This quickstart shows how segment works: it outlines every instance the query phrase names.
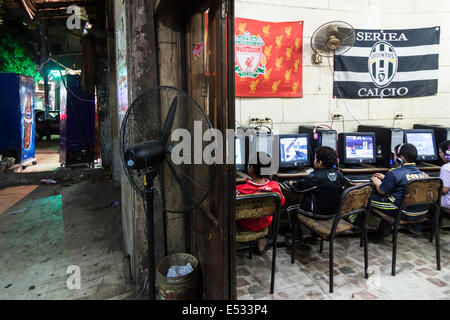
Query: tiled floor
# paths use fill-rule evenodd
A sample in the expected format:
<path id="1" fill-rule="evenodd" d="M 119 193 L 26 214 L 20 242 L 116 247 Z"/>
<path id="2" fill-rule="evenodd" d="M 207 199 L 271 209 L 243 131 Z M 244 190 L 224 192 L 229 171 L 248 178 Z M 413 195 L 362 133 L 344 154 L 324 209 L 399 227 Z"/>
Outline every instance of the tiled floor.
<path id="1" fill-rule="evenodd" d="M 341 237 L 335 240 L 334 271 L 334 294 L 329 294 L 329 282 L 328 265 L 329 259 L 328 242 L 324 242 L 323 252 L 319 254 L 319 245 L 303 245 L 296 248 L 295 264 L 290 264 L 290 248 L 282 247 L 277 249 L 275 291 L 273 295 L 269 295 L 272 254 L 272 249 L 261 256 L 253 255 L 253 260 L 248 260 L 247 251 L 238 252 L 237 268 L 238 300 L 261 299 L 281 299 L 300 300 L 305 299 L 312 300 L 325 299 L 329 300 L 354 299 L 379 299 L 383 300 L 402 299 L 450 299 L 450 232 L 444 230 L 441 234 L 441 271 L 436 270 L 435 242 L 429 243 L 426 234 L 422 234 L 419 238 L 414 238 L 406 233 L 400 233 L 398 238 L 397 271 L 395 278 L 391 276 L 392 242 L 390 237 L 380 240 L 374 236 L 369 236 L 369 279 L 364 279 L 364 271 L 363 248 L 359 248 L 359 237 Z"/>
<path id="2" fill-rule="evenodd" d="M 60 185 L 42 185 L 11 207 L 8 212 L 0 215 L 0 300 L 21 300 L 108 299 L 130 292 L 130 286 L 127 280 L 127 273 L 121 248 L 121 207 L 111 207 L 111 202 L 120 200 L 120 190 L 109 181 L 95 182 L 86 180 L 67 187 Z M 78 266 L 81 273 L 80 277 L 81 285 L 80 289 L 69 290 L 67 283 L 72 271 L 68 273 L 69 266 Z M 7 214 L 10 212 L 17 212 L 17 214 Z"/>

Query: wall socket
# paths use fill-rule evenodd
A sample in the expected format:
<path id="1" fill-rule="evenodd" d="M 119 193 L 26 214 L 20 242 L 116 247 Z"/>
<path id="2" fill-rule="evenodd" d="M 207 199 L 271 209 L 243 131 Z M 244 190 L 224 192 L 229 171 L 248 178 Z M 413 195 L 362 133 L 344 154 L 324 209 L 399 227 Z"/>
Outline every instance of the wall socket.
<path id="1" fill-rule="evenodd" d="M 270 122 L 271 118 L 269 116 L 265 115 L 250 115 L 249 119 L 249 123 L 270 123 L 271 121 Z M 270 120 L 266 120 L 266 119 L 270 119 Z"/>
<path id="2" fill-rule="evenodd" d="M 334 119 L 338 119 L 342 117 L 342 115 L 338 113 L 333 112 L 331 115 L 331 117 L 334 121 Z"/>

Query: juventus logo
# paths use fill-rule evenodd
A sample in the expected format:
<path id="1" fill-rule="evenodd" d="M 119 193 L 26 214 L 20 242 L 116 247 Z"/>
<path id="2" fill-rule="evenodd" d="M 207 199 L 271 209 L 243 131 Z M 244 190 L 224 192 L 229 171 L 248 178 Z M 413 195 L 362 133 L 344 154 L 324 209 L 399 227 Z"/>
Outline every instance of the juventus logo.
<path id="1" fill-rule="evenodd" d="M 385 87 L 390 84 L 394 77 L 397 71 L 398 67 L 398 58 L 396 53 L 394 49 L 391 44 L 385 41 L 380 41 L 375 43 L 371 50 L 368 59 L 368 65 L 369 73 L 373 82 L 377 87 L 381 88 Z"/>

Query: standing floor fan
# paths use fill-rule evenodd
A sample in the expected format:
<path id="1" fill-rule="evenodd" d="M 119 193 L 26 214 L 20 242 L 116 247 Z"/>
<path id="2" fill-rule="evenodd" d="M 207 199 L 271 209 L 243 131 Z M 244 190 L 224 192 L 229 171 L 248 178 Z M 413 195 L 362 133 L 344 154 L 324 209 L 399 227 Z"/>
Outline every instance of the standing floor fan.
<path id="1" fill-rule="evenodd" d="M 215 175 L 215 161 L 209 165 L 203 161 L 203 151 L 206 146 L 210 147 L 217 144 L 213 129 L 208 117 L 195 100 L 183 91 L 172 87 L 159 87 L 149 90 L 142 94 L 131 104 L 124 117 L 121 128 L 121 157 L 125 173 L 134 189 L 142 196 L 146 213 L 149 269 L 149 299 L 156 299 L 155 289 L 154 214 L 159 214 L 153 210 L 154 187 L 153 180 L 159 175 L 163 176 L 164 185 L 170 187 L 171 193 L 164 194 L 163 190 L 159 190 L 163 198 L 163 212 L 180 213 L 187 213 L 196 208 L 206 199 L 211 188 Z M 172 133 L 181 134 L 182 138 L 177 141 L 171 141 Z M 203 142 L 203 134 L 208 132 L 211 139 Z M 185 161 L 180 164 L 174 155 L 181 156 Z M 183 142 L 190 147 L 182 149 L 177 145 Z M 199 137 L 197 132 L 200 125 L 202 129 Z M 197 134 L 194 137 L 194 127 Z"/>

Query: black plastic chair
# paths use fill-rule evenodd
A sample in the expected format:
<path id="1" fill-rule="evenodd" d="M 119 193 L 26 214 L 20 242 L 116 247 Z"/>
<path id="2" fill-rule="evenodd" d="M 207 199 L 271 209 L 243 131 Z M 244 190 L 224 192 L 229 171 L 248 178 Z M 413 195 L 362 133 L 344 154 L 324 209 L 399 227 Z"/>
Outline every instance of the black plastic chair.
<path id="1" fill-rule="evenodd" d="M 366 183 L 348 188 L 342 194 L 339 209 L 337 213 L 333 215 L 322 215 L 302 210 L 299 205 L 292 206 L 288 208 L 288 212 L 291 216 L 291 221 L 295 222 L 292 230 L 292 234 L 293 239 L 297 239 L 298 227 L 298 222 L 302 224 L 319 235 L 321 239 L 320 252 L 323 250 L 323 240 L 327 240 L 330 244 L 329 249 L 329 291 L 333 294 L 333 242 L 336 236 L 352 229 L 353 225 L 342 219 L 355 214 L 364 214 L 363 225 L 361 229 L 361 237 L 364 248 L 364 262 L 365 266 L 364 270 L 365 278 L 368 279 L 368 255 L 367 232 L 367 220 L 371 194 L 372 194 L 372 187 L 370 183 Z M 291 262 L 293 265 L 295 257 L 295 243 L 293 241 L 291 247 L 292 251 Z"/>
<path id="2" fill-rule="evenodd" d="M 280 208 L 281 198 L 278 193 L 270 192 L 266 192 L 262 193 L 256 193 L 236 196 L 236 220 L 262 217 L 267 216 L 274 216 L 271 225 L 266 229 L 256 232 L 245 230 L 241 230 L 238 226 L 236 233 L 236 241 L 242 243 L 248 242 L 251 244 L 258 239 L 265 237 L 271 239 L 273 250 L 272 260 L 271 279 L 270 293 L 273 294 L 274 289 L 276 258 L 276 247 L 278 232 L 278 228 L 280 216 Z M 252 246 L 250 244 L 250 259 Z"/>
<path id="3" fill-rule="evenodd" d="M 392 240 L 393 244 L 392 263 L 392 276 L 395 276 L 396 272 L 396 262 L 397 244 L 398 230 L 400 225 L 405 225 L 415 223 L 425 222 L 427 219 L 428 210 L 424 211 L 418 218 L 413 221 L 410 221 L 402 219 L 403 214 L 409 215 L 414 212 L 408 211 L 411 206 L 422 205 L 430 207 L 434 207 L 434 214 L 432 214 L 432 227 L 430 235 L 430 243 L 432 240 L 432 235 L 434 234 L 436 238 L 436 248 L 437 270 L 441 270 L 440 261 L 439 232 L 439 227 L 440 205 L 443 181 L 439 178 L 434 177 L 432 178 L 428 178 L 416 179 L 409 181 L 405 189 L 399 209 L 396 214 L 392 216 L 384 213 L 375 208 L 371 207 L 369 211 L 392 225 L 393 231 L 393 236 Z"/>

